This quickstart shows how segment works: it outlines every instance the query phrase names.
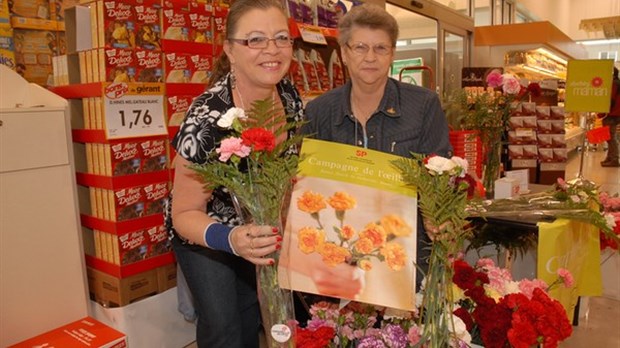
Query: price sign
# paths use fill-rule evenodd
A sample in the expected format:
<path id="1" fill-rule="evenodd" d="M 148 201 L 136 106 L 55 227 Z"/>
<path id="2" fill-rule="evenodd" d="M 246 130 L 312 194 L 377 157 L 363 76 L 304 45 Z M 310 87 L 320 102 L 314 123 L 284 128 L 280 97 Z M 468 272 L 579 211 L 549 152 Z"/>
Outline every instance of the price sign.
<path id="1" fill-rule="evenodd" d="M 128 138 L 158 135 L 164 135 L 168 133 L 165 125 L 164 108 L 164 99 L 163 84 L 149 83 L 142 84 L 138 83 L 129 84 L 125 83 L 112 83 L 104 87 L 104 106 L 106 137 L 110 139 Z"/>
<path id="2" fill-rule="evenodd" d="M 327 45 L 327 41 L 320 28 L 299 25 L 299 30 L 303 41 L 316 44 Z"/>

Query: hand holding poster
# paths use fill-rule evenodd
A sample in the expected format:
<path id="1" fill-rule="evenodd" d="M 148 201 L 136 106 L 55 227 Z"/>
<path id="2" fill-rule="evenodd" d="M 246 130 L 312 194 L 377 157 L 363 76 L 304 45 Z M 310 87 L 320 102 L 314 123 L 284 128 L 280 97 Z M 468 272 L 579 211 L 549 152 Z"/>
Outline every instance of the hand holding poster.
<path id="1" fill-rule="evenodd" d="M 300 172 L 292 194 L 285 230 L 285 238 L 279 266 L 279 282 L 282 287 L 307 292 L 408 310 L 414 310 L 417 209 L 417 192 L 403 185 L 401 174 L 389 163 L 399 157 L 390 154 L 352 146 L 310 139 L 304 139 L 301 152 Z"/>

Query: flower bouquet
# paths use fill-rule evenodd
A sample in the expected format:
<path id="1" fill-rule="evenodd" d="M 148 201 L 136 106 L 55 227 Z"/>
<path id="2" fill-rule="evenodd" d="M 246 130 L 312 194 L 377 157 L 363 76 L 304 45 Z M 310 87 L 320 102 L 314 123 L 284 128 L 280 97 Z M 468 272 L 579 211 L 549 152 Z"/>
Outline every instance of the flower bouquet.
<path id="1" fill-rule="evenodd" d="M 550 288 L 561 283 L 569 289 L 575 284 L 572 276 L 567 270 L 560 268 L 557 272 L 559 279 L 549 286 L 539 279 L 514 281 L 508 270 L 496 267 L 491 259 L 479 259 L 474 268 L 462 260 L 455 260 L 453 265 L 454 269 L 455 299 L 458 305 L 454 312 L 465 324 L 468 331 L 472 334 L 473 342 L 479 343 L 488 348 L 499 348 L 508 347 L 525 348 L 541 345 L 545 347 L 557 347 L 558 343 L 571 335 L 572 328 L 564 307 L 557 301 L 549 297 L 548 292 Z"/>
<path id="2" fill-rule="evenodd" d="M 452 121 L 454 127 L 477 131 L 481 139 L 484 168 L 482 181 L 487 193 L 487 197 L 493 197 L 495 179 L 499 179 L 501 160 L 501 149 L 509 123 L 509 119 L 514 108 L 527 97 L 538 96 L 542 93 L 539 83 L 529 83 L 526 87 L 521 85 L 518 79 L 512 74 L 501 74 L 499 70 L 495 70 L 487 75 L 486 80 L 487 88 L 479 87 L 471 87 L 459 92 L 450 99 L 447 114 L 458 114 L 458 119 Z"/>
<path id="3" fill-rule="evenodd" d="M 301 125 L 301 121 L 287 121 L 285 112 L 276 106 L 272 99 L 255 101 L 251 109 L 246 112 L 239 108 L 232 108 L 217 121 L 217 126 L 229 133 L 211 155 L 207 163 L 201 165 L 195 164 L 190 167 L 204 180 L 206 189 L 213 189 L 220 186 L 226 187 L 230 193 L 238 213 L 246 223 L 275 226 L 282 232 L 282 209 L 289 195 L 293 179 L 297 172 L 298 159 L 296 148 L 300 140 L 299 136 L 290 137 L 278 143 L 276 139 L 285 138 L 289 131 L 296 129 Z M 277 265 L 257 266 L 257 286 L 263 324 L 267 331 L 271 330 L 271 335 L 267 334 L 269 347 L 294 346 L 294 341 L 288 339 L 294 331 L 294 319 L 292 295 L 290 291 L 281 289 L 278 284 Z M 267 256 L 278 260 L 279 250 Z"/>
<path id="4" fill-rule="evenodd" d="M 598 188 L 595 184 L 585 181 L 567 182 L 558 177 L 556 184 L 550 189 L 545 192 L 522 195 L 512 198 L 480 201 L 474 200 L 470 201 L 467 206 L 467 212 L 469 216 L 492 217 L 510 216 L 515 218 L 536 217 L 546 217 L 563 218 L 587 222 L 599 228 L 605 242 L 616 246 L 620 245 L 620 239 L 614 229 L 617 229 L 615 213 L 606 208 L 601 209 Z M 603 202 L 610 203 L 607 195 L 602 195 Z"/>
<path id="5" fill-rule="evenodd" d="M 419 329 L 414 320 L 414 313 L 389 309 L 382 307 L 356 302 L 350 302 L 341 309 L 337 303 L 325 302 L 320 302 L 312 305 L 310 309 L 311 318 L 304 328 L 297 327 L 297 348 L 313 348 L 336 347 L 344 348 L 353 347 L 361 348 L 380 347 L 387 347 L 402 348 L 411 347 L 420 341 Z"/>
<path id="6" fill-rule="evenodd" d="M 451 261 L 462 249 L 464 241 L 471 232 L 466 228 L 466 208 L 468 193 L 473 191 L 473 180 L 467 174 L 467 161 L 459 157 L 445 158 L 438 156 L 425 157 L 418 154 L 412 154 L 414 158 L 396 160 L 392 163 L 402 174 L 404 183 L 416 187 L 419 195 L 419 205 L 426 230 L 432 241 L 428 268 L 424 281 L 420 315 L 421 337 L 421 344 L 433 347 L 445 347 L 455 340 L 455 323 L 450 314 L 454 304 L 452 292 L 452 272 Z"/>
<path id="7" fill-rule="evenodd" d="M 611 195 L 606 192 L 601 192 L 599 195 L 599 201 L 601 205 L 603 213 L 610 228 L 614 230 L 611 231 L 617 236 L 620 237 L 620 196 L 618 193 Z M 600 237 L 601 241 L 600 248 L 603 250 L 608 249 L 618 251 L 619 244 L 615 242 L 613 236 L 610 236 L 601 229 Z"/>

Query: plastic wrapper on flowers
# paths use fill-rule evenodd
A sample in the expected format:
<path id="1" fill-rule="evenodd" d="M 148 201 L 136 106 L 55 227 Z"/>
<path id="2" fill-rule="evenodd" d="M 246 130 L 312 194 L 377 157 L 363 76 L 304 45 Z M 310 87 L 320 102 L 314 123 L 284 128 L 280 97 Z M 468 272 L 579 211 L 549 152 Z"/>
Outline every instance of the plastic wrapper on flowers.
<path id="1" fill-rule="evenodd" d="M 253 103 L 252 108 L 246 112 L 239 108 L 232 108 L 218 120 L 217 125 L 226 135 L 205 164 L 190 166 L 205 181 L 205 188 L 210 190 L 220 186 L 226 187 L 232 196 L 237 212 L 246 223 L 275 226 L 282 232 L 282 209 L 289 197 L 293 179 L 297 172 L 298 159 L 296 147 L 301 137 L 293 136 L 279 143 L 275 140 L 285 136 L 288 131 L 298 128 L 302 122 L 288 121 L 283 110 L 276 108 L 273 100 L 267 99 Z M 257 266 L 257 288 L 263 324 L 267 332 L 267 342 L 270 347 L 294 347 L 294 335 L 295 331 L 292 293 L 279 287 L 277 275 L 277 266 L 275 265 Z M 279 250 L 266 257 L 279 259 Z"/>
<path id="2" fill-rule="evenodd" d="M 478 200 L 471 200 L 467 206 L 467 214 L 471 217 L 503 217 L 520 218 L 533 217 L 542 218 L 546 217 L 571 219 L 586 222 L 598 227 L 605 242 L 617 250 L 620 240 L 618 236 L 618 216 L 610 209 L 601 204 L 600 196 L 604 198 L 603 202 L 610 202 L 606 200 L 609 195 L 601 195 L 597 186 L 586 181 L 566 182 L 562 178 L 558 178 L 554 186 L 549 190 L 539 193 L 522 195 L 512 198 L 482 201 Z"/>

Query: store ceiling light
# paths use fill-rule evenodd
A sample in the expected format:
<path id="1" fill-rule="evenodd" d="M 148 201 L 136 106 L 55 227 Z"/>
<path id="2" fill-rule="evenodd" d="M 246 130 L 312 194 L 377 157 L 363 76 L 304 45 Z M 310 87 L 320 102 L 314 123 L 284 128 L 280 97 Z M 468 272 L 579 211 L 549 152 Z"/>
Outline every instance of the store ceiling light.
<path id="1" fill-rule="evenodd" d="M 620 39 L 608 39 L 604 40 L 592 40 L 578 41 L 578 43 L 585 45 L 603 45 L 620 44 Z"/>
<path id="2" fill-rule="evenodd" d="M 595 32 L 603 32 L 604 37 L 608 39 L 613 39 L 620 38 L 620 16 L 615 16 L 613 17 L 608 17 L 587 19 L 581 20 L 579 27 L 580 30 L 584 30 L 588 33 Z"/>

